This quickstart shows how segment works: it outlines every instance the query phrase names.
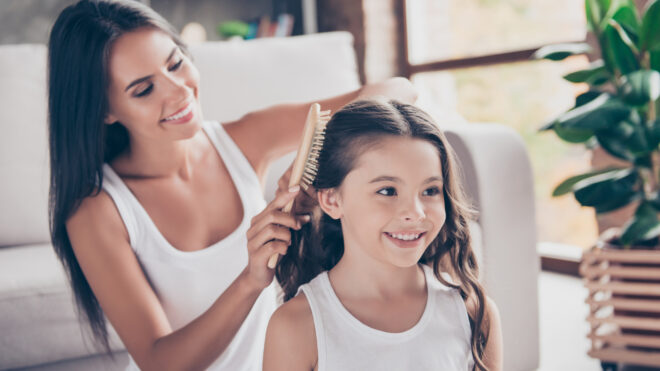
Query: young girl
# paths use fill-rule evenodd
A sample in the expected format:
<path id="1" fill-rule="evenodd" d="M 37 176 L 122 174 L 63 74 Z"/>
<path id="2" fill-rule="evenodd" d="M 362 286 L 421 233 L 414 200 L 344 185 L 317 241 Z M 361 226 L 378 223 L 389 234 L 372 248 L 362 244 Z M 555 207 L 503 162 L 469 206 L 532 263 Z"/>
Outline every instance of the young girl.
<path id="1" fill-rule="evenodd" d="M 414 106 L 397 102 L 357 101 L 336 112 L 327 125 L 324 144 L 318 160 L 318 173 L 314 183 L 319 208 L 312 211 L 312 220 L 299 231 L 292 232 L 293 243 L 278 265 L 276 274 L 288 301 L 275 312 L 268 325 L 263 370 L 472 370 L 502 370 L 502 355 L 499 317 L 494 303 L 486 297 L 477 279 L 478 267 L 471 246 L 468 225 L 470 214 L 459 183 L 452 152 L 444 136 L 428 115 Z"/>
<path id="2" fill-rule="evenodd" d="M 49 49 L 49 118 L 51 177 L 51 230 L 53 246 L 67 270 L 83 318 L 87 319 L 100 343 L 109 349 L 105 318 L 111 322 L 131 355 L 129 369 L 158 370 L 260 370 L 267 321 L 277 305 L 272 271 L 266 264 L 272 253 L 286 250 L 290 227 L 295 229 L 301 221 L 279 211 L 296 192 L 283 192 L 267 207 L 261 190 L 267 168 L 273 160 L 297 147 L 309 104 L 286 104 L 254 112 L 227 124 L 204 120 L 200 103 L 200 76 L 178 35 L 165 20 L 148 7 L 136 1 L 81 1 L 64 9 L 51 30 Z M 414 93 L 406 80 L 396 79 L 325 100 L 322 104 L 334 110 L 361 95 L 382 94 L 414 100 Z"/>

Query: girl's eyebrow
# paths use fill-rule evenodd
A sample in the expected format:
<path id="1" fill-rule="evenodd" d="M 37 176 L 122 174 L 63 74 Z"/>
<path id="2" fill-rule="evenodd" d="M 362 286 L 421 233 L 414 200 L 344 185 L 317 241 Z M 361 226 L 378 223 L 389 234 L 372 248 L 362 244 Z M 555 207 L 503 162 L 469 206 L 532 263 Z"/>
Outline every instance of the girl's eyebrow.
<path id="1" fill-rule="evenodd" d="M 374 183 L 384 181 L 388 181 L 396 183 L 399 183 L 403 181 L 400 178 L 392 176 L 382 175 L 384 176 L 379 176 L 371 180 L 369 183 Z M 443 180 L 441 176 L 434 176 L 426 179 L 423 183 L 424 184 L 430 183 L 433 182 L 438 181 L 442 182 L 442 180 Z"/>
<path id="2" fill-rule="evenodd" d="M 142 77 L 137 79 L 133 81 L 125 88 L 125 92 L 129 90 L 132 87 L 154 76 L 152 75 L 147 75 L 149 76 Z M 170 53 L 168 57 L 165 62 L 166 65 L 171 59 L 175 53 L 179 46 L 175 46 Z"/>

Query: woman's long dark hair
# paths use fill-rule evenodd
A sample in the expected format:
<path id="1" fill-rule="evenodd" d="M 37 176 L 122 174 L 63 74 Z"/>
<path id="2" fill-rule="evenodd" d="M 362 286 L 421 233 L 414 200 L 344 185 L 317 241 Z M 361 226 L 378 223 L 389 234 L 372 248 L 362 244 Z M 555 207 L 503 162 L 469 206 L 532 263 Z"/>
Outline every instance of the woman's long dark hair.
<path id="1" fill-rule="evenodd" d="M 463 299 L 475 302 L 477 311 L 471 320 L 472 333 L 471 346 L 476 368 L 487 370 L 482 358 L 488 335 L 488 320 L 485 316 L 485 292 L 478 280 L 478 268 L 468 229 L 468 222 L 474 214 L 465 197 L 459 181 L 455 156 L 444 135 L 433 121 L 430 116 L 415 106 L 394 101 L 363 100 L 349 104 L 334 114 L 326 126 L 325 140 L 318 161 L 318 173 L 313 184 L 316 190 L 329 189 L 339 187 L 347 175 L 353 168 L 358 157 L 384 137 L 392 136 L 422 139 L 434 145 L 439 152 L 442 170 L 446 220 L 439 234 L 429 246 L 421 258 L 419 263 L 431 265 L 437 278 L 445 285 L 459 289 Z M 317 205 L 312 209 L 312 220 L 299 231 L 292 231 L 292 245 L 276 267 L 276 276 L 284 291 L 284 299 L 288 300 L 294 296 L 301 285 L 308 282 L 317 275 L 334 267 L 343 256 L 344 246 L 341 223 L 324 214 Z M 447 269 L 456 283 L 447 282 L 440 273 L 440 268 Z"/>
<path id="2" fill-rule="evenodd" d="M 95 339 L 106 351 L 110 352 L 107 329 L 104 314 L 82 271 L 74 254 L 65 225 L 68 218 L 73 214 L 84 198 L 100 192 L 103 179 L 102 164 L 109 162 L 129 146 L 127 129 L 118 122 L 111 125 L 104 124 L 108 111 L 108 90 L 109 82 L 108 59 L 113 42 L 126 33 L 145 27 L 150 27 L 167 33 L 185 51 L 185 47 L 178 37 L 172 26 L 153 10 L 137 1 L 93 1 L 83 0 L 62 10 L 51 31 L 48 54 L 48 98 L 50 165 L 51 172 L 50 183 L 49 217 L 52 244 L 59 258 L 67 271 L 81 317 L 87 318 Z"/>

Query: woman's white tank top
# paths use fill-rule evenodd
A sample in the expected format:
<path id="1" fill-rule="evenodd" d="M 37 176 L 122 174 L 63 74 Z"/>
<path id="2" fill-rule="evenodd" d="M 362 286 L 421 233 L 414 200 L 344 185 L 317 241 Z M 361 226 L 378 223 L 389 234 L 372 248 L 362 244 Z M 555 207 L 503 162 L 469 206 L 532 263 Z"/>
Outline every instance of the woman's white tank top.
<path id="1" fill-rule="evenodd" d="M 401 333 L 389 333 L 369 327 L 353 316 L 342 304 L 336 295 L 329 281 L 327 272 L 322 273 L 300 288 L 304 293 L 312 311 L 316 335 L 318 359 L 318 371 L 347 371 L 390 370 L 394 371 L 425 370 L 472 370 L 474 364 L 470 344 L 471 331 L 466 307 L 457 289 L 449 288 L 438 281 L 429 267 L 422 264 L 426 278 L 428 294 L 426 306 L 420 320 L 411 328 Z"/>
<path id="2" fill-rule="evenodd" d="M 248 263 L 246 231 L 249 227 L 251 218 L 262 210 L 266 204 L 258 177 L 246 158 L 219 122 L 204 122 L 203 128 L 225 164 L 242 201 L 244 215 L 239 227 L 222 240 L 202 250 L 187 252 L 176 249 L 166 240 L 135 196 L 109 165 L 104 165 L 104 179 L 102 187 L 112 198 L 127 229 L 131 245 L 143 270 L 158 298 L 173 329 L 178 330 L 205 312 L 236 278 Z M 238 332 L 221 356 L 210 366 L 208 370 L 261 370 L 267 323 L 276 306 L 276 284 L 271 284 L 260 295 Z M 131 357 L 128 370 L 138 370 L 136 364 Z"/>

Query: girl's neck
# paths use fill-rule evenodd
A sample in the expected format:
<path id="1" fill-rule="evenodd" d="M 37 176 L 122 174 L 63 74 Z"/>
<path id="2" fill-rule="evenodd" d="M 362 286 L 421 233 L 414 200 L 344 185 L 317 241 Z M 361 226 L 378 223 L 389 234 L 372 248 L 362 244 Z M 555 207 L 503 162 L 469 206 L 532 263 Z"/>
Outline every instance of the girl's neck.
<path id="1" fill-rule="evenodd" d="M 425 271 L 418 265 L 407 267 L 397 267 L 390 264 L 372 259 L 367 259 L 363 256 L 358 257 L 346 252 L 338 263 L 328 273 L 331 282 L 338 295 L 347 298 L 368 298 L 385 300 L 398 297 L 426 293 Z"/>
<path id="2" fill-rule="evenodd" d="M 131 137 L 128 150 L 114 161 L 113 165 L 123 176 L 141 178 L 159 178 L 175 176 L 188 181 L 193 175 L 193 164 L 199 155 L 199 149 L 203 147 L 199 141 L 205 135 L 200 131 L 191 138 L 182 140 L 164 142 L 148 141 L 138 138 Z"/>

